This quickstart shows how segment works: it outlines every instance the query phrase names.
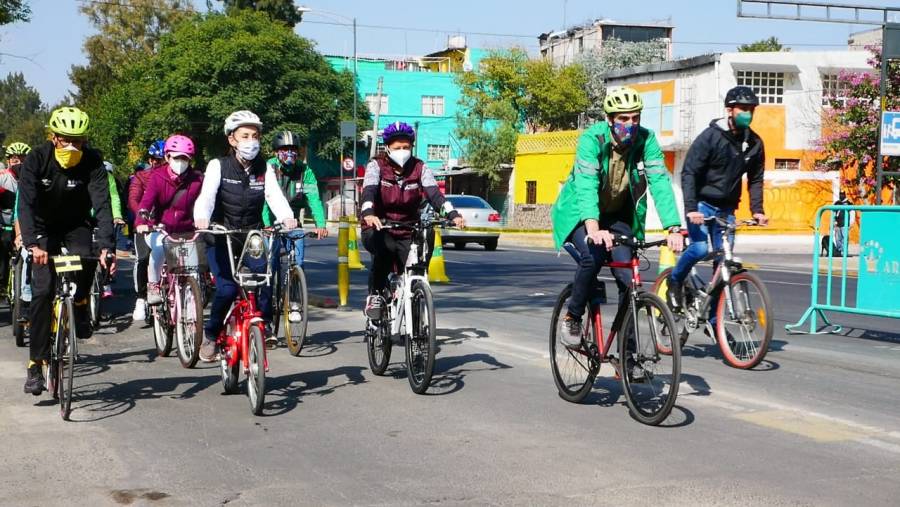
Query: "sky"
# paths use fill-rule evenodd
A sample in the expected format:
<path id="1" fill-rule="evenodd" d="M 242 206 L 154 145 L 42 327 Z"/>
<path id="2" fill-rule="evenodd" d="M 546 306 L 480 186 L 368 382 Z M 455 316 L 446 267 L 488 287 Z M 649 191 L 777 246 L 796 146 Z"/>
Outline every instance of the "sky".
<path id="1" fill-rule="evenodd" d="M 867 25 L 751 19 L 736 17 L 736 0 L 641 0 L 638 9 L 635 1 L 591 0 L 422 0 L 416 2 L 375 2 L 371 0 L 306 0 L 295 2 L 312 9 L 294 31 L 314 41 L 319 51 L 328 54 L 352 54 L 353 44 L 352 29 L 346 25 L 354 16 L 358 22 L 357 45 L 359 55 L 395 56 L 400 55 L 422 55 L 445 48 L 449 35 L 464 34 L 470 47 L 493 48 L 520 46 L 537 55 L 537 35 L 598 18 L 607 18 L 623 22 L 667 21 L 675 26 L 673 38 L 675 58 L 717 52 L 733 51 L 738 45 L 774 36 L 794 51 L 845 49 L 848 35 L 874 27 Z M 29 84 L 39 91 L 44 102 L 53 105 L 64 99 L 73 88 L 67 74 L 72 64 L 84 64 L 83 41 L 95 31 L 78 9 L 82 0 L 27 0 L 32 10 L 31 21 L 0 27 L 0 78 L 11 72 L 22 72 Z M 900 8 L 900 0 L 842 0 L 836 3 Z M 205 0 L 195 0 L 198 10 L 205 10 Z"/>

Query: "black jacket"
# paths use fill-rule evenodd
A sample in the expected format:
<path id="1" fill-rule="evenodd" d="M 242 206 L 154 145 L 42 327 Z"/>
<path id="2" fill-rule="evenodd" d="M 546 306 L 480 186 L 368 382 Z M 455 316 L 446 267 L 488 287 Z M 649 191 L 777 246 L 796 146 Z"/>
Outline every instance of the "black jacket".
<path id="1" fill-rule="evenodd" d="M 756 133 L 749 129 L 736 135 L 728 128 L 726 119 L 713 121 L 693 142 L 687 154 L 682 170 L 682 189 L 686 213 L 697 211 L 698 201 L 704 201 L 714 206 L 724 208 L 737 208 L 740 201 L 742 174 L 747 174 L 750 199 L 750 208 L 752 213 L 763 213 L 763 186 L 765 157 L 763 141 Z"/>
<path id="2" fill-rule="evenodd" d="M 262 212 L 265 201 L 265 185 L 266 163 L 262 156 L 258 156 L 251 164 L 249 174 L 240 164 L 234 156 L 227 156 L 219 159 L 221 166 L 221 180 L 216 198 L 216 204 L 212 216 L 213 221 L 220 223 L 229 228 L 246 229 L 256 229 L 263 227 Z"/>
<path id="3" fill-rule="evenodd" d="M 99 229 L 96 239 L 99 248 L 114 249 L 114 231 L 107 175 L 99 152 L 87 146 L 83 146 L 83 154 L 79 164 L 64 170 L 54 158 L 54 146 L 50 140 L 34 149 L 28 154 L 21 169 L 19 183 L 19 201 L 17 213 L 24 246 L 38 245 L 38 237 L 64 234 L 79 227 L 93 226 L 92 207 L 96 212 L 96 224 Z"/>

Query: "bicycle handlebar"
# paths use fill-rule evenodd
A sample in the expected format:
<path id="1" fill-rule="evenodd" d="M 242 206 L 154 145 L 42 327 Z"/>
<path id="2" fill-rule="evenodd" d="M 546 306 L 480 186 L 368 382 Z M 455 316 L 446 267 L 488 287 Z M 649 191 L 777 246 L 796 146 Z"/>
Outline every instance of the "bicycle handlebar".
<path id="1" fill-rule="evenodd" d="M 613 246 L 627 246 L 636 250 L 644 250 L 661 246 L 667 244 L 667 240 L 665 239 L 649 242 L 638 240 L 632 236 L 618 234 L 613 236 Z M 588 243 L 593 243 L 595 242 L 590 237 L 586 238 Z"/>
<path id="2" fill-rule="evenodd" d="M 734 224 L 729 223 L 728 221 L 716 216 L 712 216 L 710 217 L 705 217 L 703 222 L 711 222 L 715 221 L 719 226 L 725 227 L 731 229 L 736 229 L 742 226 L 761 226 L 757 220 L 753 219 L 748 219 L 736 221 Z"/>
<path id="3" fill-rule="evenodd" d="M 431 220 L 426 223 L 421 221 L 413 221 L 405 222 L 388 220 L 382 221 L 382 229 L 397 229 L 414 230 L 419 227 L 436 227 L 434 226 L 452 227 L 452 222 L 443 218 L 439 219 Z"/>

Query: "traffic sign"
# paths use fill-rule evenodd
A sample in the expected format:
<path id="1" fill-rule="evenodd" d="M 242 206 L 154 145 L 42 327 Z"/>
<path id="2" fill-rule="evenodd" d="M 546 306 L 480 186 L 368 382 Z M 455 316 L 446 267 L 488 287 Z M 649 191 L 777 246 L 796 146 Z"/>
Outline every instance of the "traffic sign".
<path id="1" fill-rule="evenodd" d="M 357 134 L 357 125 L 355 121 L 340 121 L 340 134 L 342 138 L 355 138 Z"/>
<path id="2" fill-rule="evenodd" d="M 350 172 L 353 171 L 354 166 L 354 162 L 352 158 L 345 158 L 342 163 L 342 167 L 344 171 Z"/>
<path id="3" fill-rule="evenodd" d="M 883 111 L 881 130 L 881 154 L 887 156 L 900 156 L 900 111 Z"/>

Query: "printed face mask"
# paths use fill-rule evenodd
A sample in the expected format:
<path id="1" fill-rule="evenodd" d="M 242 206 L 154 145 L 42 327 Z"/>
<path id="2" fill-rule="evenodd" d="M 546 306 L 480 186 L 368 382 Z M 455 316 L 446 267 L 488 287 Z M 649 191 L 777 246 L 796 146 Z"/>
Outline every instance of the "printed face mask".
<path id="1" fill-rule="evenodd" d="M 258 154 L 260 150 L 260 144 L 258 140 L 248 140 L 239 142 L 237 147 L 237 151 L 241 158 L 248 161 L 255 159 Z"/>

